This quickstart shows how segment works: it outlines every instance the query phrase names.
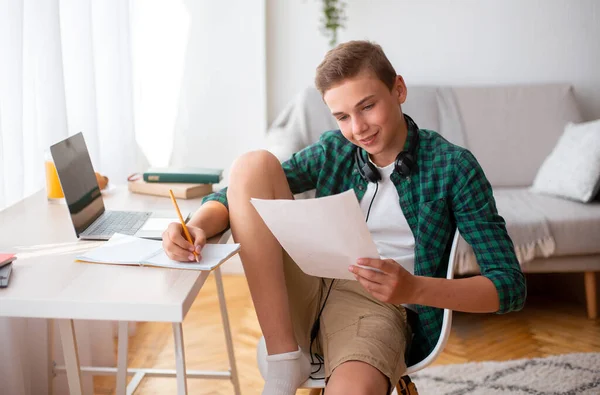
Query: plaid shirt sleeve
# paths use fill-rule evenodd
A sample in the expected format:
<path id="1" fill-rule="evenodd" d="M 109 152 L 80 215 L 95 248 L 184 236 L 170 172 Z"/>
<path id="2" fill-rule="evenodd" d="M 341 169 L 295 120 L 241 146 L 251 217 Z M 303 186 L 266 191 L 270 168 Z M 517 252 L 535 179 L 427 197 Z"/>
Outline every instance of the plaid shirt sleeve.
<path id="1" fill-rule="evenodd" d="M 227 187 L 206 196 L 202 199 L 201 205 L 209 201 L 216 201 L 222 204 L 228 209 L 229 209 L 227 199 Z"/>
<path id="2" fill-rule="evenodd" d="M 291 190 L 293 194 L 304 192 L 316 188 L 319 174 L 323 168 L 323 164 L 325 160 L 325 151 L 322 140 L 307 147 L 300 151 L 295 153 L 286 161 L 282 165 L 284 171 Z M 203 204 L 209 201 L 218 201 L 228 209 L 227 194 L 227 188 L 225 187 L 219 191 L 211 194 L 203 198 L 202 203 Z"/>
<path id="3" fill-rule="evenodd" d="M 458 229 L 464 239 L 473 249 L 482 274 L 493 282 L 498 292 L 500 306 L 497 313 L 505 313 L 522 309 L 526 298 L 526 286 L 525 279 L 515 254 L 513 244 L 507 232 L 504 219 L 498 214 L 491 186 L 479 164 L 471 152 L 464 150 L 458 158 L 452 191 L 452 205 Z"/>
<path id="4" fill-rule="evenodd" d="M 282 166 L 289 184 L 291 190 L 293 194 L 301 193 L 316 188 L 320 172 L 323 171 L 325 159 L 325 150 L 321 140 L 292 155 L 290 159 L 284 162 Z"/>

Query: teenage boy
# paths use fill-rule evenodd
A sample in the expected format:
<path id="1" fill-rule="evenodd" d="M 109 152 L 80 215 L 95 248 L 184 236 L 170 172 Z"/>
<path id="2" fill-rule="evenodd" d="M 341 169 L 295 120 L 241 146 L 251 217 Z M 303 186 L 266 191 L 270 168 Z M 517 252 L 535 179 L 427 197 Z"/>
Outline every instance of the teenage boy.
<path id="1" fill-rule="evenodd" d="M 451 144 L 435 132 L 418 128 L 400 109 L 407 97 L 407 88 L 379 46 L 365 41 L 353 41 L 340 45 L 328 52 L 318 67 L 315 82 L 341 130 L 324 133 L 318 142 L 307 147 L 282 164 L 268 151 L 250 152 L 236 160 L 230 172 L 229 188 L 208 196 L 187 225 L 195 241 L 192 247 L 183 236 L 181 225 L 172 223 L 163 235 L 163 245 L 169 257 L 182 261 L 194 261 L 193 249 L 200 253 L 206 239 L 230 227 L 235 241 L 242 244 L 240 254 L 258 318 L 267 346 L 268 372 L 263 394 L 291 395 L 311 373 L 309 349 L 324 355 L 328 394 L 385 394 L 390 392 L 406 369 L 405 351 L 408 362 L 420 361 L 433 349 L 441 330 L 442 308 L 470 312 L 504 313 L 521 309 L 526 298 L 526 286 L 502 217 L 498 215 L 491 187 L 477 161 L 468 150 Z M 358 281 L 321 279 L 304 274 L 285 252 L 251 205 L 250 198 L 275 199 L 293 199 L 293 194 L 315 189 L 317 197 L 354 190 L 367 219 L 367 223 L 382 259 L 361 259 L 349 269 Z M 446 280 L 445 276 L 452 239 L 456 228 L 474 249 L 482 275 L 462 279 Z M 317 321 L 318 340 L 312 345 L 311 330 Z M 382 272 L 361 268 L 356 265 L 375 267 Z"/>

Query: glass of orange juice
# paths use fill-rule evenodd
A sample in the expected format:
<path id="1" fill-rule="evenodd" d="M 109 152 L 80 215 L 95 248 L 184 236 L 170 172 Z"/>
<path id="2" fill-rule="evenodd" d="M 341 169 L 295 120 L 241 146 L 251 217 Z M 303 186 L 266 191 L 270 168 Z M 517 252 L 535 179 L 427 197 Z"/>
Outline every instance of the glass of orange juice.
<path id="1" fill-rule="evenodd" d="M 46 184 L 47 196 L 48 200 L 59 200 L 64 198 L 64 196 L 58 176 L 55 164 L 50 153 L 46 151 L 45 158 L 45 166 Z"/>

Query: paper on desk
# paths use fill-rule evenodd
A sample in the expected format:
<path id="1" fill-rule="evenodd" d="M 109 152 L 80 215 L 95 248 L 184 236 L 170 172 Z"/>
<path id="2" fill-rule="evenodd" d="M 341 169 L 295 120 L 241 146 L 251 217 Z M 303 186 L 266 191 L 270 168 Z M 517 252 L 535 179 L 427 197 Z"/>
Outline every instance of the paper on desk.
<path id="1" fill-rule="evenodd" d="M 107 242 L 94 249 L 87 251 L 75 259 L 83 260 L 89 262 L 101 263 L 128 264 L 139 264 L 149 256 L 155 253 L 159 247 L 162 249 L 160 241 L 145 239 L 118 233 L 115 233 Z"/>
<path id="2" fill-rule="evenodd" d="M 75 258 L 78 260 L 97 263 L 120 264 L 133 264 L 183 269 L 196 270 L 211 270 L 218 266 L 239 251 L 240 244 L 206 244 L 202 249 L 200 262 L 179 262 L 171 260 L 164 251 L 161 241 L 152 240 L 116 233 L 104 244 L 87 252 L 82 255 Z"/>
<path id="3" fill-rule="evenodd" d="M 153 256 L 147 259 L 142 263 L 147 265 L 172 268 L 198 270 L 212 270 L 227 260 L 238 252 L 240 248 L 240 244 L 206 244 L 202 250 L 200 262 L 180 262 L 174 261 L 169 258 L 161 247 L 160 251 Z"/>
<path id="4" fill-rule="evenodd" d="M 362 257 L 379 258 L 378 252 L 367 227 L 363 214 L 353 189 L 340 194 L 313 199 L 291 200 L 267 200 L 251 198 L 252 203 L 265 223 L 282 246 L 301 269 L 307 274 L 320 277 L 355 280 L 354 275 L 348 271 L 348 266 L 356 264 L 357 259 Z"/>
<path id="5" fill-rule="evenodd" d="M 147 220 L 142 226 L 141 230 L 146 231 L 163 231 L 167 228 L 170 223 L 175 222 L 179 223 L 178 217 L 168 218 L 154 218 L 152 217 L 147 219 Z"/>

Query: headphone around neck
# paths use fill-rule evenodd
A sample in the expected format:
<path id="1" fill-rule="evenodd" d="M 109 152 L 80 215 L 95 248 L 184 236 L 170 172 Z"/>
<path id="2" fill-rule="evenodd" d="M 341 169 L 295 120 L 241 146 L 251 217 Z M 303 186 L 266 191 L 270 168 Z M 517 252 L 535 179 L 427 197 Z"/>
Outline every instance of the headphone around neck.
<path id="1" fill-rule="evenodd" d="M 416 151 L 419 140 L 419 129 L 417 125 L 409 115 L 403 114 L 407 124 L 408 135 L 412 135 L 410 145 L 410 151 L 401 151 L 397 156 L 395 160 L 394 169 L 401 177 L 409 177 L 416 165 Z M 368 154 L 363 154 L 363 150 L 357 146 L 355 152 L 355 160 L 358 171 L 360 174 L 366 181 L 375 183 L 381 180 L 381 175 L 376 166 L 364 157 Z"/>

